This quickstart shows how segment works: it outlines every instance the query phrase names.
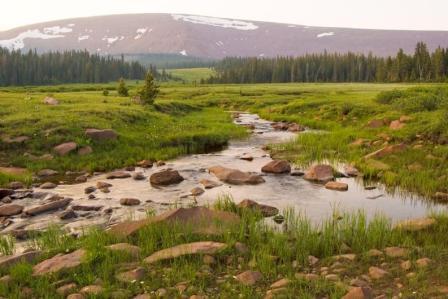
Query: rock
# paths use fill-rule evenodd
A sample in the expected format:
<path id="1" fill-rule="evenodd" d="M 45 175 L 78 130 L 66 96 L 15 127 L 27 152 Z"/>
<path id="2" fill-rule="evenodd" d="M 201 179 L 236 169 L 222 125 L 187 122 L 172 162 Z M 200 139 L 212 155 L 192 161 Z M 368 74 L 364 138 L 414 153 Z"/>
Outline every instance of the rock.
<path id="1" fill-rule="evenodd" d="M 375 249 L 372 249 L 368 251 L 367 254 L 370 257 L 378 257 L 383 255 L 383 252 L 379 250 Z"/>
<path id="2" fill-rule="evenodd" d="M 254 157 L 248 154 L 244 154 L 238 159 L 248 161 L 253 161 L 254 158 L 252 158 Z"/>
<path id="3" fill-rule="evenodd" d="M 395 120 L 390 123 L 389 128 L 392 130 L 399 130 L 405 127 L 405 124 L 403 123 L 399 120 Z"/>
<path id="4" fill-rule="evenodd" d="M 131 198 L 123 198 L 121 199 L 120 200 L 120 204 L 126 206 L 132 206 L 139 205 L 141 203 L 139 199 Z"/>
<path id="5" fill-rule="evenodd" d="M 0 188 L 0 199 L 2 199 L 6 197 L 14 194 L 14 190 L 10 189 L 6 189 Z"/>
<path id="6" fill-rule="evenodd" d="M 386 125 L 386 122 L 384 120 L 380 119 L 373 119 L 375 120 L 371 120 L 367 125 L 368 128 L 378 128 L 382 127 Z"/>
<path id="7" fill-rule="evenodd" d="M 156 223 L 176 224 L 187 227 L 197 234 L 209 234 L 213 235 L 220 234 L 225 231 L 231 226 L 239 224 L 240 219 L 236 214 L 228 212 L 211 210 L 204 207 L 194 207 L 192 208 L 180 208 L 169 211 L 157 216 L 151 217 L 141 220 L 123 222 L 113 226 L 108 231 L 114 235 L 127 236 L 133 235 L 142 228 L 148 225 Z"/>
<path id="8" fill-rule="evenodd" d="M 58 186 L 54 183 L 50 182 L 48 182 L 41 184 L 39 187 L 39 188 L 44 189 L 53 189 L 57 187 Z"/>
<path id="9" fill-rule="evenodd" d="M 421 258 L 417 260 L 416 259 L 416 264 L 418 268 L 425 268 L 431 263 L 431 259 L 427 258 Z"/>
<path id="10" fill-rule="evenodd" d="M 77 218 L 78 216 L 72 209 L 68 209 L 70 210 L 64 211 L 63 212 L 59 214 L 59 219 L 63 220 L 67 220 Z"/>
<path id="11" fill-rule="evenodd" d="M 153 167 L 153 163 L 155 162 L 148 160 L 143 160 L 138 162 L 137 161 L 137 166 L 144 168 L 149 168 Z"/>
<path id="12" fill-rule="evenodd" d="M 190 191 L 192 196 L 198 196 L 202 195 L 205 191 L 201 188 L 200 187 L 196 187 L 194 188 Z"/>
<path id="13" fill-rule="evenodd" d="M 0 216 L 3 217 L 7 217 L 16 215 L 21 214 L 24 208 L 23 206 L 15 204 L 6 204 L 8 205 L 4 205 L 0 206 Z"/>
<path id="14" fill-rule="evenodd" d="M 84 190 L 85 195 L 86 194 L 90 194 L 96 191 L 97 189 L 97 188 L 93 186 L 88 186 L 90 187 L 86 187 Z"/>
<path id="15" fill-rule="evenodd" d="M 262 177 L 258 175 L 240 171 L 239 170 L 227 168 L 219 166 L 216 166 L 209 168 L 209 171 L 215 175 L 218 179 L 229 184 L 240 185 L 246 184 L 253 185 L 259 184 L 265 182 L 265 181 Z"/>
<path id="16" fill-rule="evenodd" d="M 24 189 L 25 187 L 25 186 L 22 182 L 14 181 L 15 182 L 10 182 L 8 186 L 9 186 L 9 188 L 13 190 Z"/>
<path id="17" fill-rule="evenodd" d="M 349 176 L 350 177 L 357 177 L 359 174 L 359 170 L 355 167 L 351 165 L 346 165 L 344 168 L 345 174 Z"/>
<path id="18" fill-rule="evenodd" d="M 221 184 L 217 182 L 205 179 L 203 179 L 199 182 L 204 186 L 205 189 L 210 189 L 221 186 Z"/>
<path id="19" fill-rule="evenodd" d="M 98 211 L 102 209 L 104 207 L 102 206 L 91 206 L 77 205 L 73 205 L 72 208 L 75 211 Z"/>
<path id="20" fill-rule="evenodd" d="M 277 174 L 286 173 L 290 173 L 291 171 L 291 167 L 288 161 L 282 160 L 274 160 L 262 167 L 261 171 L 267 173 L 273 173 Z"/>
<path id="21" fill-rule="evenodd" d="M 77 288 L 77 284 L 75 283 L 68 283 L 70 284 L 66 284 L 56 289 L 56 293 L 60 294 L 59 295 L 64 297 L 68 295 L 72 292 Z"/>
<path id="22" fill-rule="evenodd" d="M 289 125 L 287 130 L 290 132 L 300 132 L 305 131 L 305 128 L 298 124 L 294 123 L 293 123 Z"/>
<path id="23" fill-rule="evenodd" d="M 83 287 L 80 291 L 80 293 L 88 295 L 98 295 L 104 291 L 103 287 L 99 285 L 91 285 Z"/>
<path id="24" fill-rule="evenodd" d="M 30 138 L 27 136 L 19 136 L 11 138 L 7 136 L 2 139 L 3 142 L 10 144 L 21 144 L 29 140 Z"/>
<path id="25" fill-rule="evenodd" d="M 112 184 L 105 182 L 99 181 L 96 183 L 96 187 L 99 189 L 108 188 L 113 186 Z"/>
<path id="26" fill-rule="evenodd" d="M 152 174 L 150 177 L 150 181 L 151 185 L 156 186 L 166 186 L 174 184 L 177 184 L 183 181 L 184 179 L 179 173 L 179 172 L 175 170 L 168 169 Z"/>
<path id="27" fill-rule="evenodd" d="M 380 279 L 389 274 L 388 272 L 380 268 L 372 266 L 372 267 L 369 268 L 369 274 L 372 279 Z"/>
<path id="28" fill-rule="evenodd" d="M 116 277 L 117 280 L 122 282 L 129 283 L 143 280 L 146 274 L 146 270 L 142 267 L 138 267 L 138 268 L 128 271 L 117 274 Z"/>
<path id="29" fill-rule="evenodd" d="M 347 191 L 348 189 L 348 184 L 340 182 L 334 181 L 330 181 L 325 184 L 325 188 L 330 190 L 341 191 Z"/>
<path id="30" fill-rule="evenodd" d="M 416 231 L 425 230 L 429 228 L 434 226 L 436 224 L 436 220 L 433 218 L 418 218 L 420 219 L 415 219 L 407 220 L 400 222 L 396 224 L 395 228 L 400 229 L 406 231 Z"/>
<path id="31" fill-rule="evenodd" d="M 401 262 L 400 266 L 403 270 L 407 271 L 411 269 L 412 265 L 411 261 L 409 260 Z"/>
<path id="32" fill-rule="evenodd" d="M 59 200 L 48 203 L 42 205 L 29 208 L 25 210 L 25 214 L 32 216 L 38 215 L 44 213 L 55 210 L 62 209 L 69 205 L 69 203 L 73 200 L 70 198 L 66 198 Z"/>
<path id="33" fill-rule="evenodd" d="M 87 182 L 88 178 L 87 175 L 83 175 L 76 177 L 75 180 L 76 183 L 82 183 Z"/>
<path id="34" fill-rule="evenodd" d="M 334 172 L 332 167 L 328 165 L 315 165 L 311 167 L 310 167 L 305 174 L 304 179 L 311 181 L 319 182 L 321 183 L 325 183 L 334 179 Z"/>
<path id="35" fill-rule="evenodd" d="M 130 255 L 135 258 L 138 258 L 140 255 L 141 250 L 138 246 L 132 245 L 128 243 L 118 243 L 111 245 L 105 247 L 113 251 L 124 252 Z"/>
<path id="36" fill-rule="evenodd" d="M 0 268 L 4 269 L 15 265 L 23 262 L 30 263 L 35 262 L 33 261 L 37 259 L 41 256 L 42 252 L 38 250 L 34 250 L 36 251 L 30 251 L 18 254 L 12 255 L 1 256 L 0 259 Z"/>
<path id="37" fill-rule="evenodd" d="M 64 156 L 77 149 L 77 144 L 74 142 L 67 142 L 54 147 L 53 150 L 56 154 L 60 156 Z"/>
<path id="38" fill-rule="evenodd" d="M 385 248 L 385 254 L 389 257 L 395 258 L 399 257 L 403 257 L 407 256 L 408 252 L 408 250 L 404 248 L 396 247 L 389 247 Z"/>
<path id="39" fill-rule="evenodd" d="M 410 116 L 409 116 L 404 115 L 400 116 L 399 120 L 400 122 L 405 123 L 413 120 L 414 119 Z"/>
<path id="40" fill-rule="evenodd" d="M 85 296 L 79 293 L 75 293 L 68 295 L 66 299 L 85 299 Z"/>
<path id="41" fill-rule="evenodd" d="M 280 212 L 277 208 L 270 206 L 262 204 L 260 204 L 254 201 L 247 199 L 245 199 L 237 205 L 239 208 L 246 209 L 250 209 L 254 211 L 260 211 L 263 216 L 266 217 L 271 217 L 276 215 Z"/>
<path id="42" fill-rule="evenodd" d="M 272 284 L 271 284 L 270 288 L 273 289 L 282 288 L 286 287 L 290 284 L 290 280 L 286 278 L 282 278 L 284 279 L 281 279 L 277 281 Z"/>
<path id="43" fill-rule="evenodd" d="M 336 274 L 327 274 L 326 276 L 325 274 L 325 279 L 329 281 L 335 282 L 340 280 L 340 277 Z"/>
<path id="44" fill-rule="evenodd" d="M 54 176 L 59 174 L 58 171 L 57 171 L 50 169 L 43 169 L 39 171 L 38 171 L 37 175 L 40 177 L 45 177 Z"/>
<path id="45" fill-rule="evenodd" d="M 197 242 L 178 245 L 173 247 L 161 250 L 156 252 L 143 260 L 149 264 L 155 263 L 155 262 L 167 259 L 172 259 L 180 256 L 198 254 L 214 254 L 226 248 L 227 244 L 209 241 L 205 241 L 201 242 Z"/>
<path id="46" fill-rule="evenodd" d="M 356 258 L 357 257 L 356 254 L 343 254 L 339 255 L 333 257 L 338 261 L 344 260 L 349 261 L 354 261 Z"/>
<path id="47" fill-rule="evenodd" d="M 383 148 L 367 155 L 363 157 L 365 158 L 363 159 L 380 158 L 393 154 L 395 154 L 400 153 L 407 149 L 407 145 L 406 145 L 403 143 L 400 144 L 390 145 Z"/>
<path id="48" fill-rule="evenodd" d="M 86 251 L 82 249 L 79 249 L 71 253 L 65 254 L 59 254 L 49 259 L 43 261 L 33 267 L 33 275 L 39 276 L 51 273 L 55 273 L 63 270 L 72 269 L 79 266 L 86 255 Z"/>
<path id="49" fill-rule="evenodd" d="M 44 98 L 43 103 L 47 105 L 59 105 L 59 101 L 52 97 L 48 97 L 48 96 Z"/>
<path id="50" fill-rule="evenodd" d="M 236 278 L 239 282 L 247 286 L 255 285 L 256 283 L 262 279 L 263 279 L 263 277 L 261 273 L 257 271 L 253 271 L 249 270 L 237 275 Z"/>
<path id="51" fill-rule="evenodd" d="M 448 193 L 440 192 L 436 192 L 434 196 L 433 195 L 434 199 L 444 201 L 448 201 Z"/>
<path id="52" fill-rule="evenodd" d="M 367 287 L 353 287 L 348 293 L 341 298 L 344 299 L 372 299 L 374 298 L 373 295 L 371 288 Z"/>
<path id="53" fill-rule="evenodd" d="M 216 259 L 213 256 L 209 255 L 204 255 L 203 258 L 203 263 L 207 265 L 212 265 L 216 263 Z"/>
<path id="54" fill-rule="evenodd" d="M 90 146 L 86 146 L 79 148 L 77 153 L 79 154 L 77 155 L 83 156 L 91 154 L 93 151 L 92 147 Z"/>
<path id="55" fill-rule="evenodd" d="M 146 178 L 142 172 L 137 172 L 133 174 L 132 177 L 133 179 L 138 181 L 141 180 L 145 180 Z"/>
<path id="56" fill-rule="evenodd" d="M 123 171 L 115 171 L 108 174 L 107 174 L 106 178 L 109 179 L 122 179 L 131 177 L 131 174 L 127 172 Z"/>
<path id="57" fill-rule="evenodd" d="M 157 298 L 162 298 L 166 296 L 167 294 L 167 290 L 163 288 L 158 288 L 160 289 L 157 289 L 155 293 L 156 293 Z"/>
<path id="58" fill-rule="evenodd" d="M 87 137 L 92 139 L 96 141 L 115 140 L 117 139 L 118 135 L 114 130 L 110 129 L 106 129 L 100 130 L 101 129 L 96 129 L 90 128 L 92 129 L 88 129 L 84 132 Z"/>
<path id="59" fill-rule="evenodd" d="M 133 166 L 127 166 L 123 169 L 130 172 L 131 172 L 135 171 L 135 167 Z"/>
<path id="60" fill-rule="evenodd" d="M 249 248 L 243 243 L 239 242 L 236 242 L 234 246 L 238 253 L 241 254 L 247 254 L 249 252 Z"/>

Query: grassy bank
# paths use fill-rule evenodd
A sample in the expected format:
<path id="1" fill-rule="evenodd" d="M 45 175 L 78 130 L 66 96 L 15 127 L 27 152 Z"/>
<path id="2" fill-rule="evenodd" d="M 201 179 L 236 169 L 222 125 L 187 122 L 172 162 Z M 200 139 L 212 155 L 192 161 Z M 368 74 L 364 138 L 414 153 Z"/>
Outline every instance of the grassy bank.
<path id="1" fill-rule="evenodd" d="M 44 254 L 38 260 L 44 260 L 58 253 L 65 254 L 79 248 L 86 249 L 88 253 L 78 267 L 42 276 L 33 276 L 33 265 L 24 262 L 7 269 L 0 269 L 1 273 L 11 275 L 0 283 L 0 294 L 10 298 L 21 298 L 27 292 L 41 298 L 65 298 L 55 290 L 60 286 L 75 283 L 70 293 L 77 292 L 87 285 L 101 285 L 101 292 L 88 298 L 131 298 L 137 294 L 146 293 L 153 298 L 188 298 L 194 295 L 208 296 L 208 298 L 262 298 L 274 288 L 271 284 L 285 277 L 289 281 L 270 298 L 340 298 L 347 293 L 351 286 L 363 283 L 371 287 L 375 296 L 414 298 L 442 295 L 448 282 L 446 271 L 448 215 L 433 215 L 437 222 L 430 229 L 411 232 L 393 228 L 389 221 L 379 216 L 369 223 L 361 212 L 356 214 L 341 214 L 336 218 L 324 219 L 319 227 L 315 227 L 304 217 L 285 210 L 286 222 L 281 226 L 274 227 L 261 223 L 259 213 L 239 209 L 228 199 L 221 199 L 215 207 L 240 214 L 241 220 L 239 224 L 226 227 L 226 233 L 210 236 L 193 233 L 193 226 L 172 224 L 153 224 L 142 229 L 134 237 L 122 238 L 97 230 L 91 230 L 84 236 L 76 238 L 53 228 L 28 243 L 30 248 L 43 250 Z M 186 243 L 207 240 L 224 243 L 228 246 L 212 257 L 200 254 L 180 257 L 149 264 L 143 259 L 159 250 Z M 106 245 L 125 242 L 138 246 L 141 251 L 139 257 L 105 249 Z M 245 285 L 234 277 L 247 270 L 261 272 L 261 277 L 252 285 Z M 117 278 L 117 274 L 142 266 L 144 274 L 136 280 L 124 282 Z M 403 255 L 392 257 L 385 248 L 392 246 L 399 247 L 406 251 Z M 380 278 L 373 278 L 370 267 L 377 267 L 387 272 Z M 1 250 L 10 250 L 11 246 L 1 242 Z M 422 257 L 428 263 L 422 266 Z"/>

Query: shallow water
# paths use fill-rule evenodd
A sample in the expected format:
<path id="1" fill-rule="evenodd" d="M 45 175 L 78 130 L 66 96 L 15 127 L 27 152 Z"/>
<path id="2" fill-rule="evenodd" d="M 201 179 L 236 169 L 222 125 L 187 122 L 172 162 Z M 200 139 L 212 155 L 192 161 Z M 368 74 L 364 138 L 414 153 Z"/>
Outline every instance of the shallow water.
<path id="1" fill-rule="evenodd" d="M 86 212 L 83 217 L 63 221 L 65 227 L 74 230 L 89 225 L 99 225 L 104 226 L 125 220 L 145 217 L 147 208 L 160 212 L 174 206 L 188 206 L 192 204 L 206 205 L 212 203 L 221 195 L 230 195 L 237 202 L 247 198 L 282 209 L 292 208 L 307 215 L 315 223 L 333 214 L 335 208 L 340 211 L 351 211 L 364 210 L 369 219 L 379 213 L 395 221 L 426 216 L 429 212 L 447 210 L 445 205 L 437 204 L 416 196 L 394 194 L 389 194 L 380 186 L 374 190 L 365 190 L 360 179 L 348 178 L 339 179 L 349 185 L 349 190 L 345 192 L 327 190 L 321 185 L 309 182 L 300 177 L 288 175 L 264 175 L 266 182 L 258 185 L 247 185 L 237 186 L 225 184 L 213 189 L 205 190 L 204 194 L 196 198 L 187 195 L 195 187 L 203 187 L 199 182 L 202 178 L 218 181 L 215 176 L 206 172 L 209 167 L 218 165 L 241 170 L 260 173 L 262 167 L 272 159 L 262 148 L 265 144 L 285 142 L 295 137 L 294 133 L 273 130 L 270 122 L 260 119 L 256 115 L 243 113 L 235 120 L 239 125 L 255 125 L 254 133 L 248 139 L 231 141 L 227 148 L 216 153 L 185 156 L 168 162 L 166 166 L 147 169 L 136 168 L 148 177 L 153 173 L 168 168 L 178 170 L 185 180 L 177 185 L 160 188 L 152 187 L 147 180 L 136 181 L 131 178 L 127 179 L 106 180 L 113 185 L 110 189 L 110 193 L 95 192 L 97 199 L 90 201 L 84 193 L 86 187 L 95 185 L 97 181 L 106 181 L 105 174 L 92 177 L 85 183 L 73 185 L 60 185 L 50 192 L 74 199 L 73 204 L 80 205 L 101 206 L 114 208 L 112 214 L 106 214 L 102 212 Z M 16 228 L 39 229 L 46 227 L 50 223 L 61 222 L 56 213 L 16 221 L 8 230 Z M 135 207 L 122 207 L 118 201 L 123 197 L 140 199 L 142 204 Z M 248 154 L 255 158 L 251 162 L 240 160 L 239 155 Z M 21 203 L 27 205 L 35 204 L 35 200 L 26 199 Z"/>

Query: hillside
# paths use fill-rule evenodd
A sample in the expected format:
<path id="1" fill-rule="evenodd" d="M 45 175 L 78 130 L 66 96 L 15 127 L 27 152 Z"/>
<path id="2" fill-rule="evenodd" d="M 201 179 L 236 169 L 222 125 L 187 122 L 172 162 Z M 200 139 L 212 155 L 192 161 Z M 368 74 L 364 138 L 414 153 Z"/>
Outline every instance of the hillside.
<path id="1" fill-rule="evenodd" d="M 63 20 L 25 26 L 0 33 L 0 46 L 11 49 L 22 50 L 36 49 L 40 52 L 70 49 L 85 49 L 103 54 L 118 54 L 165 53 L 206 58 L 220 58 L 228 56 L 246 56 L 271 57 L 279 55 L 299 55 L 324 51 L 335 52 L 345 52 L 350 51 L 367 53 L 371 52 L 376 55 L 382 56 L 395 54 L 400 47 L 411 53 L 418 41 L 423 41 L 432 49 L 440 45 L 444 47 L 448 45 L 448 32 L 440 31 L 417 31 L 377 30 L 313 27 L 298 25 L 236 20 L 200 16 L 165 14 L 133 14 L 131 15 L 114 15 Z"/>

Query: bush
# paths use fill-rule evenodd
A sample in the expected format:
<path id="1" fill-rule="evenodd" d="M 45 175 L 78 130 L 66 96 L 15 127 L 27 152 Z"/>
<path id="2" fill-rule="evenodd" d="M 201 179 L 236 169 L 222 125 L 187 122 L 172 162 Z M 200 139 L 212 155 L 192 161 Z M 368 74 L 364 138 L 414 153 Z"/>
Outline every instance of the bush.
<path id="1" fill-rule="evenodd" d="M 123 78 L 120 78 L 119 83 L 117 90 L 119 96 L 125 97 L 129 96 L 129 92 L 127 87 L 126 86 L 125 82 Z"/>
<path id="2" fill-rule="evenodd" d="M 106 89 L 104 89 L 102 93 L 103 93 L 103 96 L 108 96 L 109 95 L 109 91 Z"/>

